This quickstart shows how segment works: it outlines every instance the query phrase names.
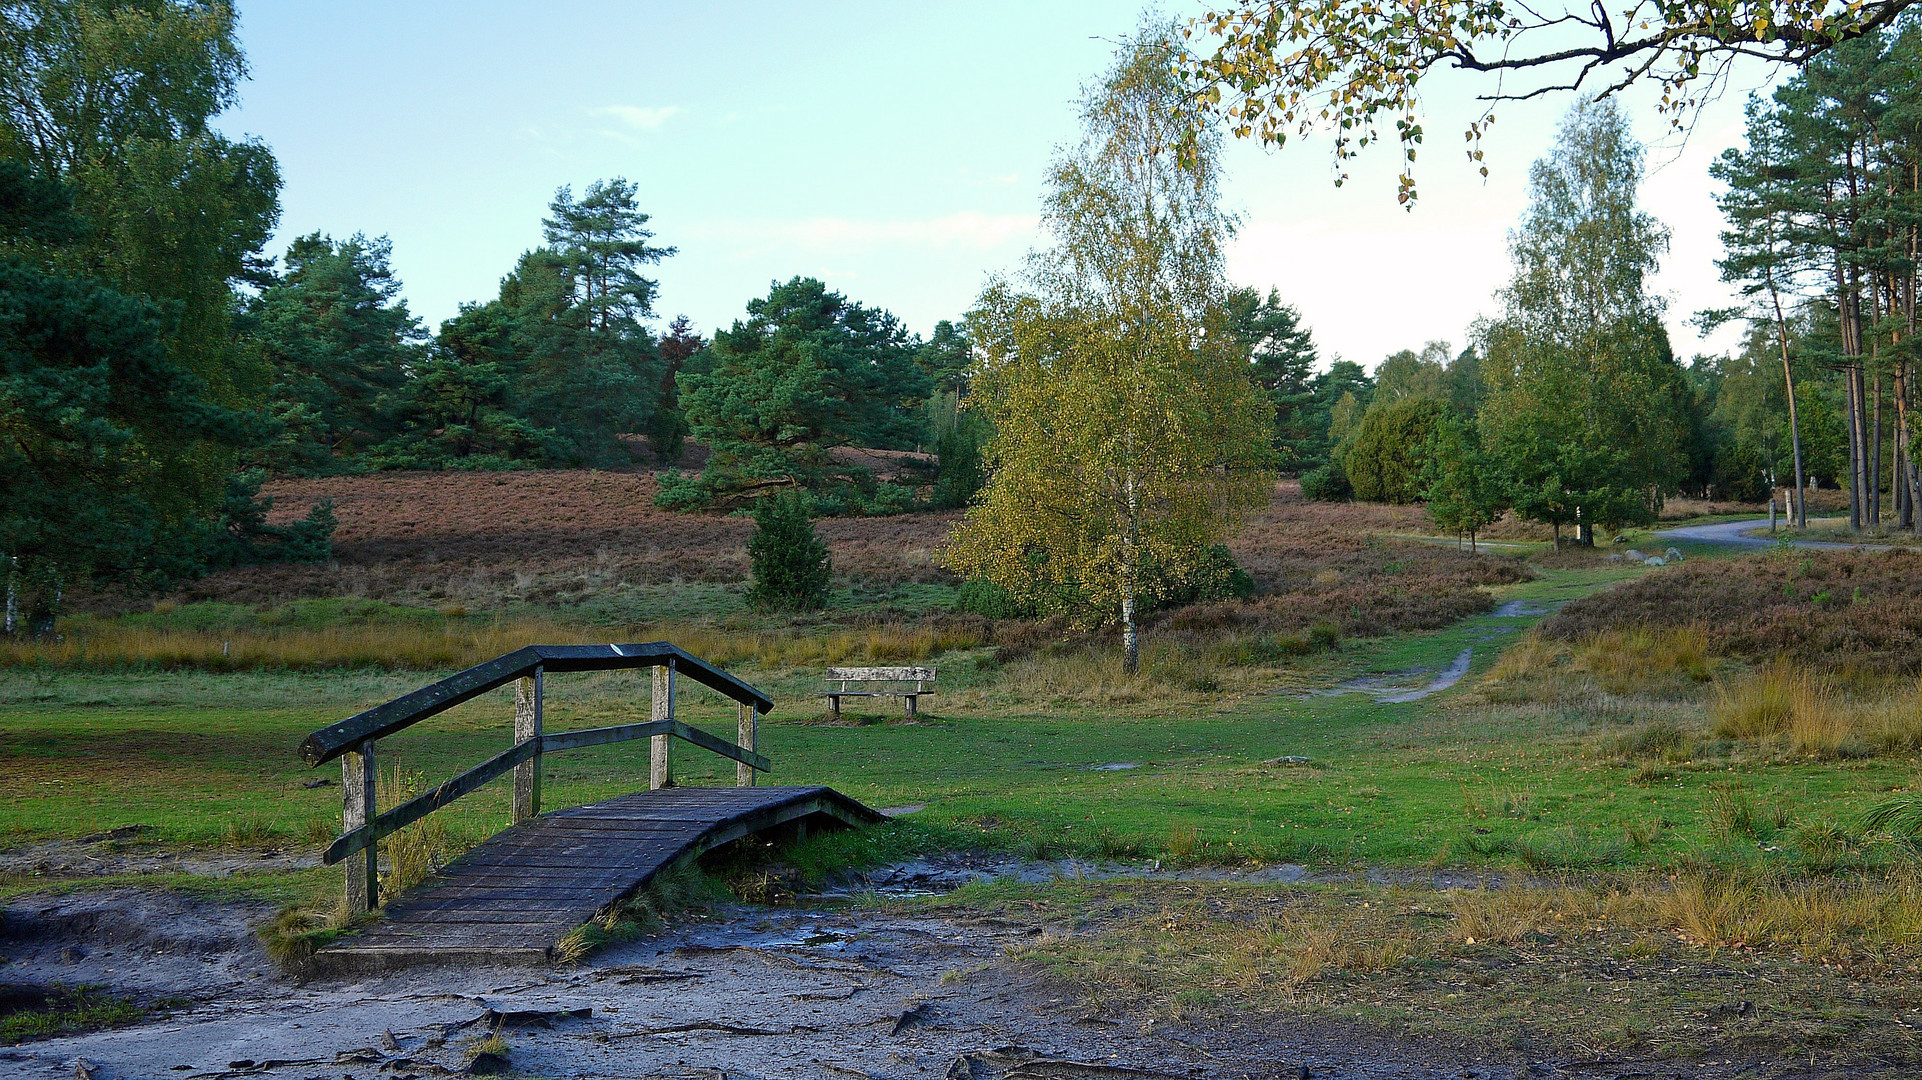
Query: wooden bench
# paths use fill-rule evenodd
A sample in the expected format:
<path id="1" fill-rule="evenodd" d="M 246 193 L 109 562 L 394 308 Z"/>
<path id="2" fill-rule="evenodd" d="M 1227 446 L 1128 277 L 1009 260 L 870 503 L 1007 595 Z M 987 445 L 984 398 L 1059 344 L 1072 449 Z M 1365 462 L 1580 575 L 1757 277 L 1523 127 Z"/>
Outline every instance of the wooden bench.
<path id="1" fill-rule="evenodd" d="M 906 715 L 911 718 L 917 714 L 917 697 L 934 692 L 935 667 L 865 667 L 861 668 L 829 668 L 824 676 L 828 687 L 816 696 L 826 696 L 830 701 L 833 715 L 840 716 L 842 697 L 899 697 L 904 699 Z"/>

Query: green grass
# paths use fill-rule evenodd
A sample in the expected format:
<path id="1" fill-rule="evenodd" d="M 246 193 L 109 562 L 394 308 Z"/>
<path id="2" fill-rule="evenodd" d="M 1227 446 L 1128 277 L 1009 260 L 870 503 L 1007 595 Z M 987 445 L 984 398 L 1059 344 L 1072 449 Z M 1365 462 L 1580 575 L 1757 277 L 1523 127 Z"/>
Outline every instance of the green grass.
<path id="1" fill-rule="evenodd" d="M 1833 763 L 1780 760 L 1723 746 L 1696 758 L 1653 765 L 1608 749 L 1643 726 L 1691 706 L 1629 701 L 1569 707 L 1480 705 L 1465 694 L 1531 620 L 1479 617 L 1439 632 L 1364 641 L 1293 662 L 1265 692 L 1153 699 L 1112 707 L 1025 698 L 1002 681 L 988 651 L 941 657 L 943 693 L 923 701 L 924 723 L 882 722 L 896 706 L 876 703 L 872 724 L 823 724 L 815 670 L 743 671 L 781 703 L 762 725 L 762 749 L 777 766 L 764 783 L 827 783 L 871 805 L 928 804 L 914 819 L 926 843 L 971 843 L 1032 855 L 1076 854 L 1232 864 L 1281 862 L 1615 868 L 1787 862 L 1801 857 L 1792 846 L 1728 830 L 1713 807 L 1734 784 L 1754 804 L 1790 806 L 1795 825 L 1819 816 L 1845 823 L 1883 795 L 1912 783 L 1913 763 L 1891 758 Z M 339 820 L 338 771 L 303 767 L 293 750 L 307 731 L 425 683 L 423 674 L 11 672 L 0 673 L 0 763 L 11 780 L 0 803 L 0 844 L 78 837 L 129 824 L 152 825 L 151 844 L 314 849 L 334 834 Z M 438 783 L 504 748 L 510 739 L 511 695 L 503 689 L 380 744 L 383 757 Z M 548 807 L 596 801 L 644 785 L 647 747 L 637 742 L 550 756 L 545 791 Z M 646 709 L 645 673 L 550 678 L 548 730 L 638 719 Z M 1475 648 L 1473 670 L 1456 691 L 1408 705 L 1302 693 L 1365 672 L 1443 666 L 1465 647 Z M 457 841 L 473 842 L 507 824 L 509 791 L 498 783 L 441 812 Z M 1643 572 L 1614 564 L 1548 574 L 1504 592 L 1504 599 L 1558 600 Z M 677 772 L 685 783 L 731 783 L 733 763 L 677 744 Z M 683 700 L 688 720 L 731 735 L 733 707 L 702 691 Z M 1281 756 L 1310 756 L 1317 769 L 1263 766 Z M 1092 767 L 1125 761 L 1137 768 L 1099 772 Z"/>
<path id="2" fill-rule="evenodd" d="M 48 999 L 43 1007 L 25 1009 L 0 1015 L 0 1045 L 13 1045 L 25 1040 L 105 1027 L 119 1026 L 136 1022 L 144 1017 L 144 1011 L 130 999 L 109 995 L 97 987 L 83 985 L 71 988 L 49 987 Z"/>

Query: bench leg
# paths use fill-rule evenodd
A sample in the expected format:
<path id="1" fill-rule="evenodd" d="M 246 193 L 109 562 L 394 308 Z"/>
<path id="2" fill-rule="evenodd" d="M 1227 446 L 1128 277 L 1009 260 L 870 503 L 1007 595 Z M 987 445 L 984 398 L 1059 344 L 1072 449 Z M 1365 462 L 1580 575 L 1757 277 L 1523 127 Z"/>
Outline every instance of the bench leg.
<path id="1" fill-rule="evenodd" d="M 840 696 L 836 695 L 829 695 L 831 706 L 831 712 L 834 717 L 838 719 L 841 714 Z"/>
<path id="2" fill-rule="evenodd" d="M 910 719 L 916 718 L 917 709 L 917 695 L 910 694 L 904 695 L 906 716 Z"/>

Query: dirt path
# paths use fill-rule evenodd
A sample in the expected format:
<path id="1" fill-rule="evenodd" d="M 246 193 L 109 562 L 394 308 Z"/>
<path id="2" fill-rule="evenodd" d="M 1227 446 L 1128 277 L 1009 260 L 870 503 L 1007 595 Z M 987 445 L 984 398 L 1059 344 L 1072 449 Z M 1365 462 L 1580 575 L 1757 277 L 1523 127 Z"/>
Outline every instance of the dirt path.
<path id="1" fill-rule="evenodd" d="M 273 972 L 246 931 L 261 909 L 185 901 L 173 895 L 120 890 L 65 899 L 17 902 L 8 913 L 7 980 L 103 984 L 143 999 L 186 998 L 154 1020 L 124 1028 L 33 1042 L 0 1051 L 0 1075 L 28 1077 L 93 1078 L 416 1078 L 465 1074 L 468 1045 L 497 1028 L 510 1047 L 505 1065 L 517 1074 L 548 1077 L 937 1078 L 1036 1080 L 1040 1078 L 1277 1077 L 1507 1080 L 1571 1076 L 1721 1077 L 1733 1071 L 1554 1060 L 1520 1060 L 1490 1048 L 1421 1046 L 1331 1022 L 1254 1017 L 1210 1025 L 1092 1012 L 1005 958 L 1007 950 L 1044 935 L 1083 931 L 1021 920 L 838 909 L 732 911 L 727 920 L 689 925 L 601 953 L 579 967 L 432 969 L 331 984 L 293 984 Z"/>
<path id="2" fill-rule="evenodd" d="M 1773 539 L 1748 535 L 1748 531 L 1768 523 L 1766 517 L 1702 525 L 1686 526 L 1657 531 L 1652 535 L 1665 541 L 1680 540 L 1748 548 L 1770 547 L 1777 542 Z M 1889 545 L 1789 539 L 1794 547 L 1833 550 L 1887 550 Z"/>

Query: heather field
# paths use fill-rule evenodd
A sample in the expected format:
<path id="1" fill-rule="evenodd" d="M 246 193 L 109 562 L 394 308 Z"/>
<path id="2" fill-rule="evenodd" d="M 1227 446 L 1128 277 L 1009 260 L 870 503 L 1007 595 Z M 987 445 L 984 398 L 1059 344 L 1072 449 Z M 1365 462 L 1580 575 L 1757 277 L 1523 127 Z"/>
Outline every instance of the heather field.
<path id="1" fill-rule="evenodd" d="M 805 618 L 754 613 L 743 602 L 747 519 L 657 511 L 648 473 L 385 474 L 279 484 L 283 508 L 333 497 L 341 523 L 333 564 L 228 571 L 156 600 L 90 597 L 61 642 L 0 650 L 0 887 L 8 895 L 135 884 L 211 897 L 327 906 L 339 881 L 310 862 L 338 823 L 338 787 L 317 787 L 291 751 L 306 731 L 528 641 L 670 639 L 741 674 L 777 699 L 761 731 L 779 783 L 827 783 L 875 806 L 920 808 L 880 831 L 812 839 L 746 878 L 758 903 L 917 856 L 1023 869 L 1030 879 L 975 886 L 929 900 L 871 897 L 876 910 L 1037 919 L 1068 928 L 1015 948 L 1010 960 L 1093 1014 L 1142 1018 L 1316 1017 L 1517 1054 L 1725 1061 L 1765 1070 L 1792 1058 L 1905 1068 L 1922 1060 L 1913 1032 L 1922 859 L 1902 828 L 1868 824 L 1871 809 L 1914 790 L 1922 746 L 1912 553 L 1726 551 L 1683 544 L 1687 561 L 1657 570 L 1537 543 L 1525 528 L 1477 555 L 1435 535 L 1418 508 L 1307 503 L 1289 483 L 1228 542 L 1258 588 L 1254 598 L 1156 612 L 1146 625 L 1142 675 L 1123 676 L 1111 630 L 953 614 L 954 580 L 934 562 L 949 515 L 823 521 L 836 569 L 833 604 Z M 506 745 L 512 703 L 498 691 L 384 743 L 389 799 L 451 775 Z M 884 702 L 832 719 L 813 692 L 831 662 L 935 662 L 941 687 L 914 723 Z M 599 800 L 642 783 L 644 750 L 610 746 L 554 757 L 545 785 L 550 806 Z M 611 674 L 550 679 L 549 729 L 618 722 L 644 707 L 644 681 Z M 503 825 L 508 792 L 498 784 L 442 812 L 418 857 L 442 860 Z M 683 709 L 692 722 L 729 731 L 732 710 L 700 692 Z M 729 783 L 719 758 L 683 753 L 683 783 Z M 1142 880 L 1091 880 L 1116 868 Z"/>

